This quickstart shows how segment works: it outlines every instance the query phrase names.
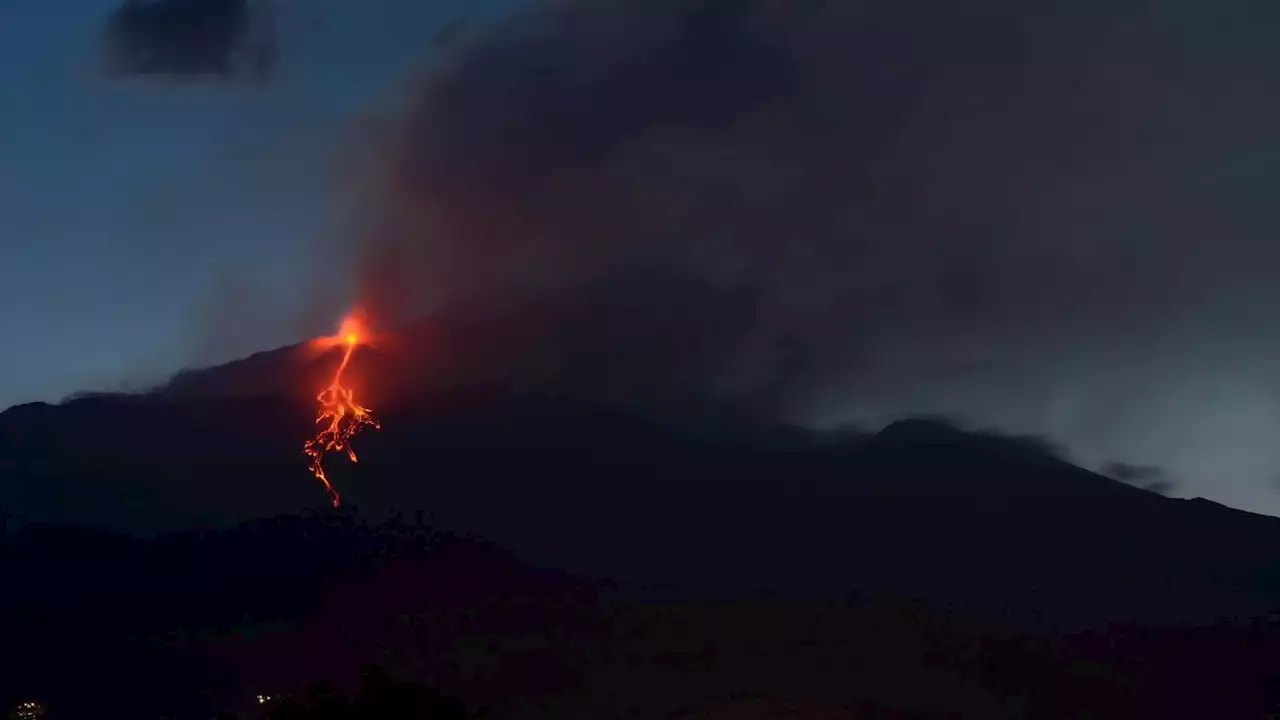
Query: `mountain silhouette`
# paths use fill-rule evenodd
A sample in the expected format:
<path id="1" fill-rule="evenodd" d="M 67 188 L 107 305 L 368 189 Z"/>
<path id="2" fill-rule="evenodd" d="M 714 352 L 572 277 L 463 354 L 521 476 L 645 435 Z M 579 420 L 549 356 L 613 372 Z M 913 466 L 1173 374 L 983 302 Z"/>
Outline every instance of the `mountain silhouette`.
<path id="1" fill-rule="evenodd" d="M 758 588 L 837 595 L 869 586 L 991 609 L 1039 614 L 1070 622 L 1146 619 L 1192 619 L 1268 611 L 1280 597 L 1280 521 L 1203 501 L 1165 498 L 1073 466 L 1038 440 L 963 431 L 944 421 L 925 418 L 897 422 L 871 436 L 839 437 L 774 423 L 705 402 L 660 411 L 627 409 L 602 398 L 501 385 L 479 368 L 451 374 L 454 362 L 502 333 L 458 321 L 453 328 L 421 325 L 356 353 L 349 375 L 385 425 L 355 438 L 361 464 L 330 458 L 335 483 L 348 501 L 373 516 L 424 509 L 445 526 L 485 537 L 536 563 L 637 584 L 663 584 L 712 593 Z M 312 429 L 315 389 L 325 384 L 339 357 L 302 344 L 179 376 L 146 395 L 84 395 L 57 405 L 25 404 L 0 414 L 0 506 L 11 516 L 147 532 L 232 523 L 325 504 L 320 486 L 309 476 L 300 448 Z M 442 372 L 396 392 L 426 345 L 440 349 Z"/>
<path id="2" fill-rule="evenodd" d="M 892 627 L 895 645 L 918 632 L 924 617 L 942 617 L 947 656 L 1001 639 L 1000 668 L 1044 661 L 1043 674 L 999 682 L 1056 684 L 1075 662 L 1148 662 L 1175 647 L 1178 664 L 1140 676 L 1148 689 L 1207 670 L 1198 654 L 1209 648 L 1253 690 L 1239 701 L 1256 710 L 1269 666 L 1250 647 L 1272 648 L 1269 613 L 1280 604 L 1280 521 L 1205 501 L 1168 498 L 1074 466 L 1043 439 L 964 430 L 942 419 L 908 418 L 871 434 L 813 432 L 705 400 L 631 407 L 573 384 L 540 391 L 533 383 L 496 381 L 502 362 L 463 368 L 468 344 L 492 346 L 484 323 L 448 329 L 426 323 L 357 351 L 350 375 L 384 426 L 356 437 L 359 465 L 335 457 L 328 467 L 347 505 L 333 513 L 300 450 L 312 431 L 315 392 L 330 376 L 339 356 L 303 344 L 180 375 L 149 393 L 83 395 L 61 403 L 19 405 L 0 414 L 0 503 L 8 529 L 2 570 L 41 589 L 17 603 L 10 616 L 20 618 L 74 616 L 81 601 L 108 608 L 136 637 L 292 617 L 296 629 L 269 633 L 273 651 L 250 640 L 182 642 L 235 667 L 259 667 L 254 657 L 278 659 L 245 675 L 297 684 L 277 671 L 315 655 L 314 643 L 340 626 L 354 654 L 325 671 L 353 677 L 355 664 L 419 652 L 431 643 L 394 621 L 447 602 L 440 590 L 478 584 L 473 600 L 552 586 L 585 589 L 589 597 L 634 610 L 560 610 L 538 589 L 541 629 L 565 622 L 613 637 L 619 623 L 664 624 L 648 615 L 674 601 L 679 615 L 734 598 L 772 598 L 747 607 L 785 625 L 793 603 L 840 602 L 841 633 Z M 534 687 L 583 687 L 595 666 L 576 650 L 564 649 L 476 685 L 439 667 L 430 675 L 462 695 L 495 704 Z M 379 549 L 376 563 L 353 549 L 381 519 L 422 511 L 434 537 L 465 537 L 490 550 L 439 566 Z M 1074 638 L 1069 662 L 1026 645 L 1025 637 Z M 100 630 L 86 620 L 56 631 L 66 644 Z M 1127 696 L 1094 716 L 1125 716 L 1139 701 Z M 451 619 L 462 643 L 479 620 L 465 613 Z M 442 349 L 430 372 L 418 365 L 427 345 Z M 533 568 L 556 568 L 562 578 L 547 585 Z M 1074 692 L 1053 684 L 1053 704 Z M 102 638 L 105 654 L 126 651 Z M 965 622 L 987 629 L 970 638 Z M 1203 639 L 1190 628 L 1218 628 Z M 723 607 L 704 621 L 724 621 Z M 27 645 L 44 641 L 24 630 Z M 503 341 L 520 358 L 521 344 Z"/>

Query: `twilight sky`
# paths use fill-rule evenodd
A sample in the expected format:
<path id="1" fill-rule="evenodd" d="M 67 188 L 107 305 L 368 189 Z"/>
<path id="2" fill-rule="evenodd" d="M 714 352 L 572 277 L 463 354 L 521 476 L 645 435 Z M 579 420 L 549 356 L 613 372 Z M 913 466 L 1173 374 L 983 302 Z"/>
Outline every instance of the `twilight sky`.
<path id="1" fill-rule="evenodd" d="M 278 2 L 279 63 L 268 79 L 207 82 L 103 77 L 97 61 L 110 0 L 10 0 L 0 7 L 0 298 L 10 310 L 0 404 L 58 397 L 75 389 L 150 383 L 187 364 L 217 362 L 324 330 L 354 289 L 383 315 L 440 301 L 500 296 L 514 288 L 600 287 L 634 266 L 676 268 L 716 287 L 751 287 L 757 300 L 737 316 L 697 300 L 673 311 L 669 294 L 629 289 L 625 305 L 637 313 L 746 328 L 697 351 L 698 371 L 727 392 L 770 395 L 771 405 L 807 422 L 879 422 L 906 412 L 948 413 L 1011 431 L 1049 434 L 1087 467 L 1114 460 L 1163 466 L 1188 494 L 1280 514 L 1280 329 L 1273 320 L 1280 262 L 1280 5 L 1258 0 L 1091 0 L 1032 12 L 1015 0 L 886 2 L 739 0 L 556 0 L 531 13 L 508 16 L 519 2 Z M 440 61 L 431 38 L 464 12 L 473 22 L 460 46 Z"/>
<path id="2" fill-rule="evenodd" d="M 278 2 L 281 59 L 268 82 L 105 77 L 102 71 L 103 25 L 120 0 L 72 0 L 54 5 L 36 0 L 5 0 L 0 11 L 0 209 L 0 302 L 8 309 L 9 335 L 0 383 L 0 407 L 31 400 L 53 400 L 77 389 L 146 386 L 187 365 L 220 361 L 294 341 L 335 321 L 311 316 L 313 275 L 325 269 L 311 265 L 309 249 L 332 224 L 334 178 L 349 159 L 342 153 L 360 141 L 353 128 L 399 100 L 397 88 L 429 64 L 431 41 L 439 29 L 462 17 L 477 23 L 514 4 L 514 0 L 403 0 Z"/>

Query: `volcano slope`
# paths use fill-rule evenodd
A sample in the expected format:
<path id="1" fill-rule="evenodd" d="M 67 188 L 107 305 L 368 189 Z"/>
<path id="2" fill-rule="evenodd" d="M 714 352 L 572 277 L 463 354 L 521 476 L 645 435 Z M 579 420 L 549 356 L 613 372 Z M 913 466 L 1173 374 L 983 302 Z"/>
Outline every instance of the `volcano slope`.
<path id="1" fill-rule="evenodd" d="M 344 687 L 370 662 L 436 687 L 498 717 L 770 717 L 920 716 L 1015 717 L 1257 716 L 1267 711 L 1280 643 L 1268 617 L 1280 598 L 1280 520 L 1140 490 L 1070 465 L 1033 444 L 922 419 L 898 422 L 873 435 L 823 435 L 706 408 L 680 413 L 624 410 L 606 400 L 479 380 L 431 367 L 435 381 L 389 391 L 405 366 L 392 345 L 360 354 L 352 368 L 385 428 L 357 438 L 362 463 L 332 472 L 348 503 L 339 511 L 298 511 L 327 505 L 300 452 L 314 409 L 309 400 L 333 358 L 290 347 L 185 375 L 147 395 L 87 395 L 56 405 L 17 406 L 0 415 L 0 503 L 9 519 L 3 549 L 7 662 L 25 663 L 5 692 L 70 694 L 112 657 L 143 657 L 172 671 L 200 702 L 230 707 L 259 692 L 296 692 L 316 678 Z M 101 687 L 103 693 L 143 693 L 145 668 Z M 435 540 L 396 545 L 367 538 L 410 536 L 460 538 L 442 555 Z M 103 663 L 58 664 L 67 652 Z M 397 513 L 413 523 L 380 524 Z"/>

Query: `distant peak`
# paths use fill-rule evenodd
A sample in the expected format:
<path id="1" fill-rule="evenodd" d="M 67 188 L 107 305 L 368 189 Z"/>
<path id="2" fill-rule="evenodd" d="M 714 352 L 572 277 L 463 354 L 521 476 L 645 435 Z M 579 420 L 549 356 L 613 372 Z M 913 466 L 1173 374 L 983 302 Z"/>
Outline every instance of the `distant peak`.
<path id="1" fill-rule="evenodd" d="M 0 409 L 0 416 L 21 417 L 43 412 L 52 407 L 51 403 L 37 401 L 17 404 L 5 409 Z"/>
<path id="2" fill-rule="evenodd" d="M 874 435 L 872 442 L 878 445 L 889 444 L 889 445 L 945 442 L 949 443 L 963 441 L 971 435 L 948 419 L 942 417 L 920 416 L 900 420 L 893 422 Z"/>
<path id="3" fill-rule="evenodd" d="M 922 416 L 894 422 L 872 438 L 871 446 L 887 449 L 900 449 L 943 446 L 1021 462 L 1031 462 L 1037 464 L 1070 464 L 1063 450 L 1048 438 L 1032 434 L 1014 434 L 992 429 L 971 430 L 963 428 L 949 418 Z"/>

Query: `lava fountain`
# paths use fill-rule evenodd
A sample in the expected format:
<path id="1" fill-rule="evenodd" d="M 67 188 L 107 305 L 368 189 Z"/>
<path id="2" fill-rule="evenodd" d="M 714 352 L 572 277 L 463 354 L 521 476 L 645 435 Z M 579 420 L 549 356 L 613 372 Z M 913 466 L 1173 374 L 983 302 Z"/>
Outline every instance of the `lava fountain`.
<path id="1" fill-rule="evenodd" d="M 360 321 L 354 316 L 348 316 L 341 324 L 338 335 L 317 340 L 323 346 L 343 346 L 343 356 L 330 383 L 316 396 L 319 407 L 315 423 L 320 426 L 316 435 L 305 443 L 304 452 L 310 459 L 310 471 L 324 486 L 334 508 L 340 506 L 341 498 L 323 468 L 323 459 L 328 452 L 344 452 L 353 463 L 359 461 L 351 443 L 352 438 L 368 425 L 379 430 L 380 424 L 373 417 L 369 409 L 356 403 L 352 389 L 344 385 L 342 377 L 355 351 L 365 340 L 366 334 Z"/>

